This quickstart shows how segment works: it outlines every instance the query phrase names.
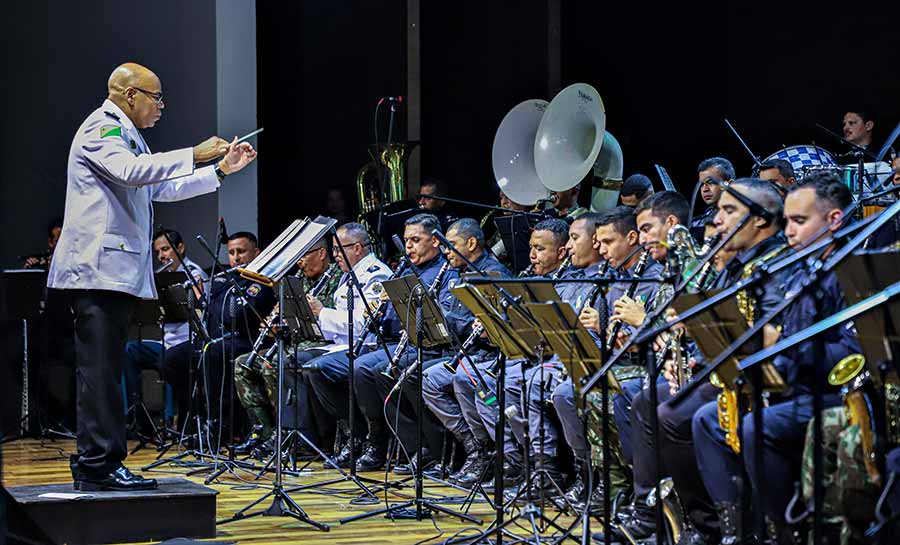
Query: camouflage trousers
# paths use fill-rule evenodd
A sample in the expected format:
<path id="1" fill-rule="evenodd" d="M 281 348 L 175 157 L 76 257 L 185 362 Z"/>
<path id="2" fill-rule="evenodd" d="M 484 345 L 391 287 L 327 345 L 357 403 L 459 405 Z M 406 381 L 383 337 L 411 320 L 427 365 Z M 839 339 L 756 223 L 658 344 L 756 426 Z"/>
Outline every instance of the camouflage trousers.
<path id="1" fill-rule="evenodd" d="M 608 398 L 608 436 L 606 437 L 611 455 L 609 462 L 611 490 L 612 498 L 618 491 L 630 488 L 632 481 L 631 471 L 622 450 L 618 429 L 613 414 L 613 396 L 614 392 L 610 391 Z M 587 439 L 591 447 L 591 459 L 595 468 L 602 469 L 604 444 L 602 413 L 602 395 L 598 388 L 587 395 Z M 618 380 L 623 381 L 645 375 L 643 368 L 629 366 L 612 370 Z"/>
<path id="2" fill-rule="evenodd" d="M 273 357 L 272 366 L 264 364 L 260 358 L 256 359 L 251 370 L 244 366 L 250 354 L 245 354 L 236 358 L 234 368 L 234 384 L 236 394 L 241 404 L 249 416 L 253 424 L 258 424 L 262 426 L 262 436 L 267 437 L 271 434 L 274 424 L 275 405 L 277 398 L 277 381 L 278 375 L 277 354 Z"/>
<path id="3" fill-rule="evenodd" d="M 845 545 L 865 542 L 864 532 L 873 518 L 873 513 L 881 488 L 872 482 L 865 467 L 859 425 L 850 425 L 844 406 L 827 409 L 822 413 L 823 437 L 823 482 L 825 493 L 823 500 L 823 515 L 827 523 L 841 526 L 841 544 Z M 803 455 L 801 479 L 803 495 L 809 504 L 813 501 L 813 423 L 811 419 L 807 433 Z"/>

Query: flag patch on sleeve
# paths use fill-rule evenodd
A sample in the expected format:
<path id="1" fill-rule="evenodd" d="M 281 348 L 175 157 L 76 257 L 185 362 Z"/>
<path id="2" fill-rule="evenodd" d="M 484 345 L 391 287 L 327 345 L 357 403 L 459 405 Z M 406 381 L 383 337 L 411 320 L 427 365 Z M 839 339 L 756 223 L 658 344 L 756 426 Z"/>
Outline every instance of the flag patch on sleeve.
<path id="1" fill-rule="evenodd" d="M 103 138 L 111 136 L 117 136 L 121 137 L 121 127 L 116 125 L 105 125 L 100 128 L 100 137 Z"/>

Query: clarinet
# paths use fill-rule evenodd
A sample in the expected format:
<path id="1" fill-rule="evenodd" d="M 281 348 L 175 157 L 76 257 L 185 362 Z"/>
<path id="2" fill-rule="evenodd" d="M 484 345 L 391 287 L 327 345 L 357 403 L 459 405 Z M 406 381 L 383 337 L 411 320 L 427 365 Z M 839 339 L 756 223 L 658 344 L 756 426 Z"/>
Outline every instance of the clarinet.
<path id="1" fill-rule="evenodd" d="M 565 271 L 569 266 L 571 262 L 570 256 L 566 256 L 566 258 L 562 262 L 557 270 L 551 275 L 550 279 L 553 280 L 559 279 Z"/>
<path id="2" fill-rule="evenodd" d="M 640 278 L 644 271 L 649 260 L 649 251 L 645 249 L 641 254 L 638 262 L 635 267 L 634 274 L 634 278 Z M 607 351 L 611 351 L 614 346 L 615 340 L 623 325 L 623 322 L 619 320 L 614 320 L 613 328 L 607 341 Z M 627 289 L 625 295 L 629 298 L 633 298 L 637 290 L 639 283 L 637 282 L 632 282 Z"/>
<path id="3" fill-rule="evenodd" d="M 473 346 L 484 330 L 483 325 L 479 323 L 477 326 L 474 326 L 470 334 L 462 344 L 460 349 L 452 359 L 444 363 L 445 368 L 454 373 L 462 359 L 471 347 Z M 530 264 L 527 268 L 519 273 L 518 278 L 523 278 L 532 277 L 534 270 L 534 264 Z"/>
<path id="4" fill-rule="evenodd" d="M 381 301 L 379 305 L 374 311 L 370 312 L 352 349 L 353 357 L 358 357 L 368 333 L 372 328 L 376 320 L 380 320 L 380 316 L 383 314 L 387 307 L 388 301 Z M 393 280 L 399 277 L 401 273 L 405 272 L 408 266 L 408 258 L 405 254 L 401 259 L 396 270 L 387 280 Z M 367 303 L 363 302 L 364 306 Z"/>
<path id="5" fill-rule="evenodd" d="M 396 347 L 388 366 L 382 373 L 384 375 L 392 379 L 397 379 L 396 375 L 399 362 L 409 343 L 409 334 L 405 329 L 401 335 L 400 341 Z M 450 265 L 449 260 L 441 268 L 430 285 L 427 289 L 426 294 L 428 297 L 432 297 L 438 288 Z"/>
<path id="6" fill-rule="evenodd" d="M 276 320 L 280 309 L 276 306 L 265 319 L 265 323 L 270 325 L 262 330 L 259 334 L 252 347 L 249 355 L 243 366 L 246 370 L 251 370 L 252 366 L 259 354 L 259 350 L 269 331 L 272 323 Z M 310 293 L 314 297 L 318 296 L 321 291 L 325 286 L 333 271 L 330 269 L 326 269 L 322 276 L 313 288 Z M 265 353 L 262 357 L 264 361 L 269 361 L 274 355 L 276 349 L 277 351 L 277 343 L 274 343 Z M 295 275 L 298 279 L 301 275 L 302 271 L 298 271 Z"/>

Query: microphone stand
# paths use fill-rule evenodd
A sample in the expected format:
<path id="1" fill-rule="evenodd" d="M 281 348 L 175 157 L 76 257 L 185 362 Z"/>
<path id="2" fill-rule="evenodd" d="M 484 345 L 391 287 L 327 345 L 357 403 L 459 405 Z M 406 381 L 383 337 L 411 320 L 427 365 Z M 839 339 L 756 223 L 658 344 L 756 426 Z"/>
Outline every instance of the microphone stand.
<path id="1" fill-rule="evenodd" d="M 474 207 L 487 210 L 491 210 L 510 214 L 526 216 L 530 218 L 539 220 L 551 217 L 556 217 L 543 213 L 533 212 L 522 210 L 518 210 L 480 203 L 441 196 L 433 195 L 418 194 L 417 197 L 427 199 L 437 200 L 457 204 Z M 400 213 L 388 214 L 389 217 Z"/>
<path id="2" fill-rule="evenodd" d="M 741 145 L 750 156 L 754 164 L 754 171 L 758 176 L 759 169 L 762 163 L 760 159 L 757 155 L 752 152 L 748 145 L 740 135 L 735 128 L 727 118 L 725 118 L 724 122 Z"/>

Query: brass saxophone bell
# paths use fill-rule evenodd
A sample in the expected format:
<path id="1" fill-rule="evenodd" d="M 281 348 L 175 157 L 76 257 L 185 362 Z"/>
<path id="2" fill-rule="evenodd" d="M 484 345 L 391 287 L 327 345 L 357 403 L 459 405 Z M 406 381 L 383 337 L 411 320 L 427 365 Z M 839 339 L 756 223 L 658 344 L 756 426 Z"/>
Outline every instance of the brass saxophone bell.
<path id="1" fill-rule="evenodd" d="M 829 384 L 833 386 L 841 386 L 853 380 L 865 367 L 866 360 L 864 356 L 860 354 L 851 354 L 839 361 L 832 369 L 829 374 L 828 379 Z"/>

